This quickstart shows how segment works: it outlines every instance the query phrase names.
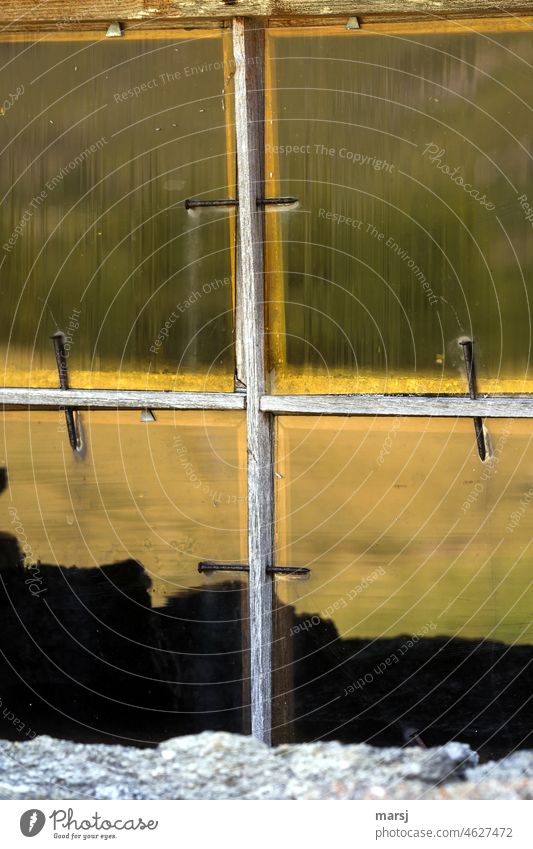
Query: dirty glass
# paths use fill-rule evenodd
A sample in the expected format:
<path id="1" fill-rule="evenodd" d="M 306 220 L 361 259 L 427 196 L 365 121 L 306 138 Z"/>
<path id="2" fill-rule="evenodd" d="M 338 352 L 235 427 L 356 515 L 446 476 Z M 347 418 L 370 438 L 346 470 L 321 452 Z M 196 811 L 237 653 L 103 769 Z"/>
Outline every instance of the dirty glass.
<path id="1" fill-rule="evenodd" d="M 141 423 L 138 412 L 93 412 L 80 415 L 85 448 L 82 456 L 71 452 L 61 412 L 7 412 L 2 420 L 0 517 L 2 521 L 0 587 L 3 702 L 32 732 L 83 740 L 140 744 L 207 729 L 241 732 L 247 729 L 247 586 L 224 575 L 199 574 L 198 566 L 203 560 L 243 561 L 246 550 L 245 424 L 242 413 L 156 413 L 156 421 Z M 20 733 L 5 722 L 0 734 L 20 739 Z"/>
<path id="2" fill-rule="evenodd" d="M 274 392 L 466 392 L 459 339 L 474 338 L 480 390 L 490 392 L 530 391 L 533 171 L 529 140 L 532 100 L 530 78 L 533 49 L 529 24 L 516 22 L 516 32 L 506 32 L 501 22 L 479 34 L 460 21 L 435 28 L 426 24 L 364 26 L 359 30 L 270 29 L 267 87 L 266 166 L 268 194 L 297 197 L 297 206 L 267 209 L 267 284 L 271 378 Z"/>
<path id="3" fill-rule="evenodd" d="M 276 593 L 275 706 L 277 740 L 326 738 L 388 745 L 412 742 L 432 746 L 454 738 L 492 755 L 531 744 L 533 727 L 530 705 L 533 628 L 530 615 L 533 598 L 530 572 L 533 448 L 531 423 L 523 420 L 487 420 L 493 451 L 492 459 L 482 464 L 477 454 L 473 424 L 469 420 L 386 417 L 375 420 L 310 418 L 278 418 L 277 495 L 277 562 L 311 568 L 309 580 L 278 580 Z"/>
<path id="4" fill-rule="evenodd" d="M 232 294 L 234 210 L 186 210 L 185 199 L 234 196 L 234 178 L 231 83 L 233 68 L 228 39 L 215 29 L 194 34 L 181 31 L 106 39 L 104 33 L 27 38 L 14 36 L 0 44 L 5 100 L 0 118 L 1 266 L 3 305 L 0 321 L 0 350 L 4 385 L 54 387 L 58 381 L 50 335 L 59 330 L 65 332 L 71 385 L 84 388 L 191 389 L 233 390 Z"/>

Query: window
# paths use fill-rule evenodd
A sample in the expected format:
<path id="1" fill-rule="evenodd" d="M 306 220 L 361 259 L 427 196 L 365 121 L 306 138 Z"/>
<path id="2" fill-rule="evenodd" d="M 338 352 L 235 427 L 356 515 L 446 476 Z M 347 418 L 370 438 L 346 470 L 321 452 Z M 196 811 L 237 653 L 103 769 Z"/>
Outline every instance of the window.
<path id="1" fill-rule="evenodd" d="M 277 507 L 279 556 L 285 561 L 312 569 L 308 581 L 285 581 L 278 589 L 279 602 L 286 606 L 286 616 L 275 621 L 273 670 L 280 709 L 285 707 L 285 723 L 274 724 L 274 740 L 340 739 L 402 746 L 415 732 L 425 745 L 439 745 L 443 739 L 467 739 L 486 755 L 499 757 L 502 737 L 510 749 L 522 746 L 529 733 L 525 692 L 532 647 L 528 554 L 530 535 L 527 519 L 516 516 L 517 492 L 527 494 L 532 445 L 531 424 L 525 420 L 493 419 L 487 425 L 494 441 L 494 459 L 480 463 L 470 421 L 464 419 L 385 417 L 372 418 L 282 417 L 278 419 Z"/>
<path id="2" fill-rule="evenodd" d="M 17 705 L 18 714 L 33 731 L 86 740 L 154 741 L 207 728 L 242 731 L 249 727 L 245 642 L 248 629 L 247 592 L 244 582 L 214 575 L 202 581 L 197 563 L 218 557 L 223 561 L 238 562 L 246 557 L 245 425 L 243 412 L 158 411 L 156 422 L 141 422 L 136 410 L 85 411 L 78 417 L 87 451 L 82 461 L 69 447 L 63 414 L 52 411 L 11 411 L 4 413 L 2 421 L 2 467 L 8 471 L 9 494 L 2 494 L 2 585 L 2 668 L 6 702 Z M 12 546 L 13 535 L 18 539 L 18 551 Z"/>
<path id="3" fill-rule="evenodd" d="M 234 194 L 233 106 L 229 36 L 218 29 L 198 33 L 182 32 L 129 33 L 114 40 L 95 33 L 66 39 L 59 34 L 4 42 L 1 46 L 7 87 L 25 92 L 4 117 L 2 196 L 9 214 L 2 218 L 3 269 L 8 285 L 2 323 L 3 354 L 6 386 L 57 386 L 50 336 L 60 326 L 68 336 L 70 382 L 73 387 L 232 391 L 234 367 L 232 311 L 234 283 L 234 209 L 196 215 L 184 207 L 186 198 Z"/>
<path id="4" fill-rule="evenodd" d="M 231 33 L 218 29 L 129 32 L 113 40 L 103 32 L 57 32 L 4 36 L 0 47 L 7 89 L 19 95 L 2 119 L 2 274 L 4 297 L 1 340 L 5 387 L 4 401 L 16 402 L 22 387 L 25 404 L 3 412 L 3 586 L 2 667 L 7 699 L 33 730 L 85 739 L 150 741 L 204 728 L 249 729 L 248 596 L 243 576 L 199 575 L 198 563 L 218 558 L 229 563 L 246 561 L 245 415 L 243 398 L 234 395 L 235 208 L 187 210 L 186 199 L 236 195 Z M 59 379 L 52 334 L 63 331 L 63 376 L 68 389 L 55 396 Z M 72 421 L 78 446 L 71 450 L 64 406 L 70 395 L 76 409 Z"/>
<path id="5" fill-rule="evenodd" d="M 10 491 L 4 589 L 12 611 L 3 628 L 10 687 L 33 681 L 43 712 L 61 681 L 74 678 L 74 710 L 61 705 L 71 735 L 100 733 L 140 741 L 207 727 L 248 730 L 266 741 L 325 738 L 395 743 L 417 738 L 427 745 L 461 735 L 493 753 L 495 722 L 504 727 L 510 746 L 524 745 L 532 732 L 523 705 L 532 646 L 527 575 L 530 448 L 529 303 L 531 166 L 526 133 L 531 103 L 526 67 L 532 51 L 529 20 L 497 17 L 492 19 L 300 26 L 233 19 L 231 30 L 215 21 L 203 30 L 131 30 L 114 40 L 89 32 L 70 37 L 7 36 L 1 46 L 14 83 L 23 79 L 23 93 L 4 116 L 6 166 L 1 181 L 10 213 L 2 219 L 7 306 L 2 317 L 4 356 L 4 451 Z M 42 600 L 45 575 L 57 601 L 40 606 L 68 642 L 49 646 L 42 673 L 12 638 L 18 626 L 39 642 L 31 601 Z M 50 335 L 63 330 L 65 354 L 58 374 Z M 29 574 L 32 598 L 23 591 L 14 536 Z"/>
<path id="6" fill-rule="evenodd" d="M 525 25 L 517 31 L 477 32 L 474 23 L 455 24 L 372 26 L 351 32 L 342 27 L 270 29 L 269 172 L 273 193 L 298 196 L 299 206 L 288 211 L 268 210 L 267 224 L 267 277 L 271 317 L 270 350 L 275 392 L 463 393 L 464 379 L 458 337 L 475 337 L 479 391 L 492 393 L 529 391 L 529 275 L 532 264 L 530 224 L 517 197 L 531 184 L 532 168 L 528 145 L 530 101 L 526 70 L 531 41 Z"/>

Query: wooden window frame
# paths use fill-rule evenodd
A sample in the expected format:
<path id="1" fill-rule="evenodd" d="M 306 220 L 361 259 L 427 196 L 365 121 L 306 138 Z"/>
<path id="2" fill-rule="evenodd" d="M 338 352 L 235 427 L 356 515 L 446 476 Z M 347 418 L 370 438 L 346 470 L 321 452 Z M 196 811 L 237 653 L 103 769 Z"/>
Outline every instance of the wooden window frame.
<path id="1" fill-rule="evenodd" d="M 253 0 L 238 3 L 239 17 L 235 17 L 235 3 L 203 2 L 201 21 L 194 2 L 166 3 L 162 12 L 141 0 L 121 0 L 115 4 L 116 17 L 125 22 L 126 30 L 149 32 L 150 26 L 172 29 L 187 26 L 232 26 L 235 67 L 235 130 L 239 197 L 235 307 L 236 377 L 234 393 L 20 388 L 0 388 L 0 404 L 7 407 L 70 409 L 246 410 L 247 428 L 248 512 L 248 540 L 250 627 L 251 734 L 267 743 L 271 743 L 272 659 L 272 573 L 268 571 L 274 564 L 274 493 L 275 417 L 279 415 L 378 416 L 533 418 L 533 395 L 483 396 L 473 401 L 468 397 L 428 395 L 267 395 L 264 300 L 263 210 L 256 205 L 256 198 L 263 195 L 264 180 L 262 155 L 264 126 L 263 77 L 265 70 L 264 27 L 284 28 L 292 34 L 296 25 L 313 35 L 322 27 L 338 26 L 338 34 L 346 33 L 347 15 L 362 14 L 362 32 L 384 28 L 406 29 L 410 20 L 412 29 L 436 32 L 439 28 L 492 31 L 532 28 L 533 2 L 508 1 L 505 12 L 495 11 L 489 2 L 478 0 L 475 9 L 463 0 L 451 0 L 437 16 L 427 0 L 409 0 L 409 15 L 405 15 L 405 2 L 378 0 L 368 3 L 337 2 L 334 16 L 321 15 L 323 3 L 312 0 L 288 0 L 283 4 L 285 17 L 270 18 L 278 4 L 271 0 Z M 0 12 L 3 35 L 20 32 L 23 39 L 61 23 L 64 38 L 74 31 L 94 34 L 95 22 L 105 27 L 109 22 L 108 4 L 100 0 L 72 4 L 51 0 L 37 7 L 26 0 L 6 0 Z M 287 17 L 290 13 L 307 16 L 296 19 Z"/>

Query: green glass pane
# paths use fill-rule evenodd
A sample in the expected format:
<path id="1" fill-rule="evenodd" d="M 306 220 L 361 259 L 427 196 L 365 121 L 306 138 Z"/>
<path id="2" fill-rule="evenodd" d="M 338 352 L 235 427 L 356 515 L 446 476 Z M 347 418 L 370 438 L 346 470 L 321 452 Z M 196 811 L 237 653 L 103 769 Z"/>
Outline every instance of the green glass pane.
<path id="1" fill-rule="evenodd" d="M 267 212 L 271 366 L 275 391 L 389 392 L 465 392 L 466 386 L 458 339 L 467 337 L 475 339 L 481 391 L 522 391 L 529 386 L 531 272 L 533 264 L 533 168 L 529 148 L 533 46 L 529 32 L 500 33 L 446 32 L 429 34 L 398 28 L 390 35 L 383 24 L 380 34 L 355 31 L 321 35 L 270 33 L 271 62 L 268 94 L 272 123 L 267 123 L 267 169 L 271 192 L 298 197 L 298 207 Z"/>
<path id="2" fill-rule="evenodd" d="M 138 412 L 80 414 L 86 450 L 82 459 L 71 451 L 64 429 L 64 414 L 52 412 L 6 412 L 2 421 L 2 493 L 0 504 L 2 562 L 0 566 L 0 636 L 4 704 L 37 733 L 110 742 L 115 739 L 141 743 L 206 729 L 241 731 L 247 729 L 248 677 L 246 670 L 247 586 L 220 573 L 211 577 L 198 572 L 202 560 L 241 561 L 246 557 L 245 421 L 242 413 L 157 413 L 157 421 L 142 423 Z"/>
<path id="3" fill-rule="evenodd" d="M 0 333 L 6 385 L 56 386 L 58 380 L 49 336 L 60 328 L 67 336 L 71 384 L 80 387 L 117 387 L 233 390 L 232 251 L 234 210 L 187 211 L 186 198 L 233 196 L 231 117 L 231 89 L 224 86 L 233 66 L 220 32 L 210 31 L 198 36 L 185 33 L 145 39 L 127 36 L 120 39 L 18 41 L 0 44 L 5 93 L 20 94 L 0 118 L 2 219 L 1 224 L 3 306 Z"/>
<path id="4" fill-rule="evenodd" d="M 293 700 L 292 730 L 300 740 L 325 734 L 335 739 L 371 739 L 381 743 L 406 742 L 413 727 L 426 745 L 457 738 L 491 750 L 525 745 L 533 730 L 528 706 L 533 639 L 530 611 L 533 598 L 530 571 L 533 442 L 531 424 L 522 420 L 489 420 L 487 426 L 493 445 L 493 458 L 483 464 L 478 458 L 472 421 L 401 418 L 357 419 L 280 418 L 278 426 L 277 493 L 278 562 L 311 568 L 310 580 L 278 582 L 278 605 L 284 612 L 284 624 L 278 631 L 278 674 L 284 675 L 285 687 L 277 705 Z"/>

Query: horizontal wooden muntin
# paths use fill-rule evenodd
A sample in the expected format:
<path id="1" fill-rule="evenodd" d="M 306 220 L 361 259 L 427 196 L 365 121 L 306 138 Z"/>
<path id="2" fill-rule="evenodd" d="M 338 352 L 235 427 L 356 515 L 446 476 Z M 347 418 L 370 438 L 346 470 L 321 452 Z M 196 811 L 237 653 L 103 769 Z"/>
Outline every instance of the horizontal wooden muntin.
<path id="1" fill-rule="evenodd" d="M 81 389 L 60 390 L 62 389 L 16 388 L 0 387 L 0 405 L 18 407 L 56 408 L 71 407 L 77 409 L 139 409 L 200 410 L 243 410 L 247 407 L 244 393 L 198 392 L 149 391 Z"/>
<path id="2" fill-rule="evenodd" d="M 429 396 L 373 395 L 264 395 L 261 400 L 261 410 L 277 415 L 318 415 L 341 416 L 412 416 L 461 417 L 468 418 L 476 416 L 492 418 L 533 418 L 533 395 L 490 396 L 480 397 L 473 400 L 466 396 Z"/>
<path id="3" fill-rule="evenodd" d="M 390 415 L 413 416 L 513 418 L 533 418 L 533 395 L 504 395 L 482 396 L 473 400 L 466 396 L 438 395 L 318 395 L 263 395 L 260 404 L 261 410 L 277 415 L 386 416 Z M 149 391 L 121 390 L 11 388 L 0 388 L 0 406 L 9 407 L 97 409 L 241 410 L 246 410 L 246 393 Z"/>

